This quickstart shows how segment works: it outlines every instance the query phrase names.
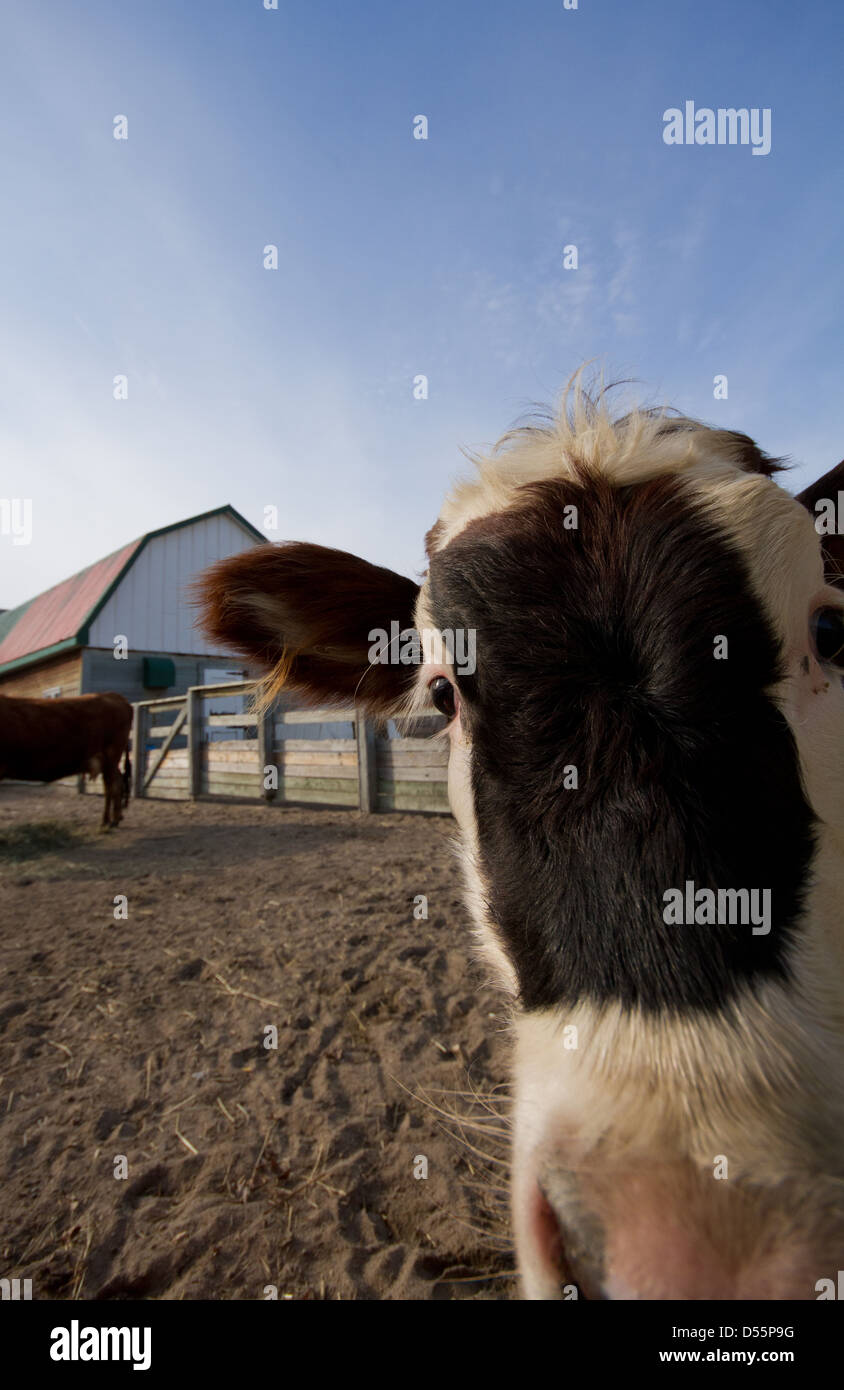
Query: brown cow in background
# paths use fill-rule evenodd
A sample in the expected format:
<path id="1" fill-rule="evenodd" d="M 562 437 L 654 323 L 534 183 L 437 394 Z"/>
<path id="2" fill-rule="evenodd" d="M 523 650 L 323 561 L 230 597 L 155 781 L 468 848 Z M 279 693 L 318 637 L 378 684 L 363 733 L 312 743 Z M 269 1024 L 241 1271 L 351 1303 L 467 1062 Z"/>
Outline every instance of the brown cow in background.
<path id="1" fill-rule="evenodd" d="M 36 781 L 51 782 L 76 774 L 102 775 L 105 794 L 102 828 L 119 825 L 123 805 L 128 803 L 131 768 L 128 749 L 133 707 L 120 693 L 108 692 L 61 699 L 0 696 L 0 780 L 7 777 Z M 120 759 L 125 754 L 124 771 L 120 771 Z"/>

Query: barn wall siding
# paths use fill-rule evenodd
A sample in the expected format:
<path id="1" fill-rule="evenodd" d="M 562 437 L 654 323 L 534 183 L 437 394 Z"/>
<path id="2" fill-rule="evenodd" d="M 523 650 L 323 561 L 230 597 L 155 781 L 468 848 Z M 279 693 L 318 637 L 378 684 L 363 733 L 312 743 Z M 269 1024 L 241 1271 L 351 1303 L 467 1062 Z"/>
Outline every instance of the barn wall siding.
<path id="1" fill-rule="evenodd" d="M 153 651 L 130 651 L 126 659 L 115 659 L 112 650 L 93 650 L 89 648 L 84 651 L 82 686 L 83 693 L 108 691 L 116 691 L 132 702 L 154 699 L 162 694 L 173 695 L 203 683 L 205 668 L 214 665 L 239 665 L 230 658 L 217 655 L 187 656 L 158 649 Z M 165 691 L 146 689 L 143 684 L 143 661 L 147 656 L 169 656 L 174 662 L 176 681 Z"/>
<path id="2" fill-rule="evenodd" d="M 62 654 L 46 662 L 21 668 L 0 677 L 0 694 L 30 698 L 42 698 L 47 690 L 53 690 L 58 687 L 61 697 L 73 696 L 82 693 L 82 656 L 78 651 L 70 654 Z"/>
<path id="3" fill-rule="evenodd" d="M 117 634 L 125 635 L 131 650 L 157 654 L 203 654 L 207 644 L 194 626 L 196 612 L 187 601 L 186 586 L 205 568 L 217 560 L 241 552 L 255 543 L 255 538 L 229 516 L 220 514 L 168 532 L 150 540 L 90 626 L 88 637 L 90 647 L 111 649 Z"/>

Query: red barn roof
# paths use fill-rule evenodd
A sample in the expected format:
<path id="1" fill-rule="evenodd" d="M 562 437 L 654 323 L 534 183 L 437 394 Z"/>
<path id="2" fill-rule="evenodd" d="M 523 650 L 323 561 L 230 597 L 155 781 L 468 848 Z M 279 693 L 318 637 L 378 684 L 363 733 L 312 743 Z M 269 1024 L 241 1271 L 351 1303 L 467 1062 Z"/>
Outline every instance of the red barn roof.
<path id="1" fill-rule="evenodd" d="M 142 542 L 138 539 L 48 590 L 19 608 L 3 615 L 4 625 L 10 628 L 0 642 L 0 666 L 74 638 L 99 600 L 121 572 Z"/>
<path id="2" fill-rule="evenodd" d="M 86 568 L 19 607 L 0 614 L 0 674 L 11 668 L 26 665 L 62 650 L 84 645 L 87 640 L 87 627 L 118 581 L 122 578 L 148 541 L 169 531 L 184 527 L 211 516 L 227 512 L 258 540 L 265 541 L 265 537 L 232 507 L 227 505 L 148 533 Z"/>

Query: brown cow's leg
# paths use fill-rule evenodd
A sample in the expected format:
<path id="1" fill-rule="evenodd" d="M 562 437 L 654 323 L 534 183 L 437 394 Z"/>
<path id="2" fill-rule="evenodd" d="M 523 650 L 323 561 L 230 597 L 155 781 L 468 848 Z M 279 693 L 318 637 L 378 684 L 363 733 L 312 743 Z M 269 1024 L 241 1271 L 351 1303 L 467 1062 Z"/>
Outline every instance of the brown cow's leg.
<path id="1" fill-rule="evenodd" d="M 110 816 L 111 825 L 116 826 L 120 823 L 122 816 L 122 778 L 118 756 L 109 757 Z"/>
<path id="2" fill-rule="evenodd" d="M 113 826 L 117 826 L 121 822 L 122 812 L 123 780 L 118 761 L 114 765 L 111 780 L 111 817 Z"/>
<path id="3" fill-rule="evenodd" d="M 106 755 L 102 760 L 102 772 L 104 791 L 104 800 L 103 815 L 100 828 L 107 831 L 111 826 L 112 816 L 114 773 L 112 760 Z"/>
<path id="4" fill-rule="evenodd" d="M 118 747 L 109 749 L 108 754 L 110 773 L 111 801 L 111 822 L 115 827 L 121 822 L 124 803 L 124 777 L 120 766 L 122 750 Z"/>

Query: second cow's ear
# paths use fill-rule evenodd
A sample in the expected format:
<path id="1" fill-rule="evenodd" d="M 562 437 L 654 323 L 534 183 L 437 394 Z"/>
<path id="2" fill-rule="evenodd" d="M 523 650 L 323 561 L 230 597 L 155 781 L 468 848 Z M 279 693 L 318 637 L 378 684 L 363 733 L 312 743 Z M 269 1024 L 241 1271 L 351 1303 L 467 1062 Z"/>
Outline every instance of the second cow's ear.
<path id="1" fill-rule="evenodd" d="M 194 588 L 202 630 L 221 648 L 241 653 L 274 674 L 273 688 L 289 688 L 320 702 L 355 702 L 364 710 L 384 716 L 398 710 L 416 672 L 412 666 L 381 662 L 370 664 L 369 652 L 374 643 L 373 632 L 389 632 L 394 621 L 402 629 L 412 628 L 418 587 L 413 581 L 346 552 L 308 543 L 288 543 L 260 546 L 216 563 L 200 577 Z"/>
<path id="2" fill-rule="evenodd" d="M 836 587 L 844 588 L 844 532 L 837 529 L 844 504 L 844 462 L 841 462 L 821 478 L 802 491 L 797 498 L 807 509 L 815 520 L 820 535 L 826 582 Z"/>

